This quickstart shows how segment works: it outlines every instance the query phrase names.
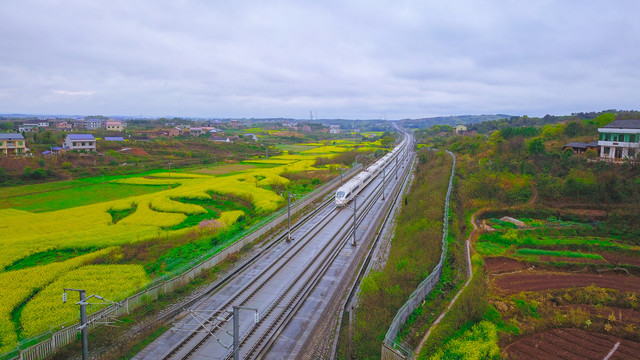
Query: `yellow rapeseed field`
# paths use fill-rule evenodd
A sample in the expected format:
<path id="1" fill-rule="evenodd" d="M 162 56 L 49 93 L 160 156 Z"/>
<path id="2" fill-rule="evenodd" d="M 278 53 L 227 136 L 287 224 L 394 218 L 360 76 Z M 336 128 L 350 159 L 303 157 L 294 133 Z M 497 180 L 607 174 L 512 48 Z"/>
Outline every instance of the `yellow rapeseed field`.
<path id="1" fill-rule="evenodd" d="M 15 307 L 30 297 L 33 292 L 39 290 L 65 273 L 87 263 L 96 258 L 107 254 L 114 250 L 114 248 L 106 248 L 106 249 L 61 262 L 57 262 L 41 266 L 0 273 L 0 284 L 2 284 L 2 288 L 0 292 L 0 353 L 7 351 L 14 347 L 17 343 L 17 335 L 13 324 L 11 321 L 11 313 Z"/>
<path id="2" fill-rule="evenodd" d="M 25 336 L 35 336 L 49 329 L 51 325 L 55 326 L 78 318 L 79 314 L 79 308 L 76 304 L 79 298 L 77 292 L 70 292 L 66 303 L 62 302 L 62 288 L 85 289 L 87 296 L 95 294 L 115 302 L 125 298 L 146 285 L 150 281 L 141 265 L 88 265 L 66 273 L 37 294 L 24 308 L 20 321 Z M 87 310 L 89 314 L 100 310 L 103 306 L 89 306 Z"/>
<path id="3" fill-rule="evenodd" d="M 281 196 L 266 187 L 286 184 L 290 181 L 281 174 L 318 169 L 312 167 L 318 154 L 335 154 L 348 150 L 348 147 L 323 146 L 317 150 L 256 161 L 275 166 L 268 168 L 256 167 L 229 174 L 218 175 L 174 172 L 157 173 L 150 176 L 126 178 L 110 181 L 115 184 L 162 185 L 176 185 L 170 189 L 114 200 L 52 211 L 35 213 L 14 209 L 0 209 L 0 268 L 0 353 L 10 350 L 17 344 L 18 336 L 11 315 L 15 308 L 26 302 L 21 314 L 22 337 L 32 336 L 77 316 L 77 306 L 68 304 L 63 306 L 60 301 L 62 287 L 82 288 L 113 300 L 117 300 L 147 284 L 149 280 L 139 265 L 84 265 L 122 245 L 145 241 L 162 236 L 186 233 L 193 228 L 169 229 L 180 224 L 189 216 L 207 213 L 200 205 L 179 202 L 180 199 L 211 199 L 209 193 L 234 195 L 251 201 L 257 212 L 265 214 L 274 211 L 285 202 Z M 34 254 L 65 249 L 84 249 L 88 248 L 103 249 L 90 254 L 59 262 L 12 271 L 2 271 L 7 267 Z M 222 212 L 216 222 L 216 226 L 231 226 L 244 214 L 241 210 Z M 110 212 L 120 212 L 131 210 L 130 214 L 115 222 Z"/>

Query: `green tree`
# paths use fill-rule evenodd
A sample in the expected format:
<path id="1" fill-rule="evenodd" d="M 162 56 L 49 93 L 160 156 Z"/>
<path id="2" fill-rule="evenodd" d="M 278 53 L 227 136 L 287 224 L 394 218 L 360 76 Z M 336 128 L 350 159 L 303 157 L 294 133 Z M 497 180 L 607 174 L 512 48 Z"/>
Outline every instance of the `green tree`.
<path id="1" fill-rule="evenodd" d="M 26 166 L 23 171 L 23 177 L 26 178 L 30 178 L 32 175 L 32 171 L 31 167 L 27 166 Z"/>
<path id="2" fill-rule="evenodd" d="M 576 121 L 571 121 L 573 122 L 568 123 L 566 127 L 565 128 L 565 133 L 569 138 L 584 134 L 585 129 L 583 124 Z"/>
<path id="3" fill-rule="evenodd" d="M 527 146 L 529 154 L 532 155 L 544 154 L 546 151 L 544 143 L 542 139 L 541 138 L 537 138 L 530 141 Z"/>
<path id="4" fill-rule="evenodd" d="M 590 122 L 599 126 L 600 127 L 608 124 L 614 121 L 615 119 L 615 115 L 611 113 L 604 113 L 592 120 Z"/>
<path id="5" fill-rule="evenodd" d="M 12 122 L 0 122 L 0 131 L 10 131 L 14 129 L 14 123 Z"/>
<path id="6" fill-rule="evenodd" d="M 395 140 L 390 136 L 385 136 L 380 140 L 383 147 L 389 147 L 395 143 Z"/>

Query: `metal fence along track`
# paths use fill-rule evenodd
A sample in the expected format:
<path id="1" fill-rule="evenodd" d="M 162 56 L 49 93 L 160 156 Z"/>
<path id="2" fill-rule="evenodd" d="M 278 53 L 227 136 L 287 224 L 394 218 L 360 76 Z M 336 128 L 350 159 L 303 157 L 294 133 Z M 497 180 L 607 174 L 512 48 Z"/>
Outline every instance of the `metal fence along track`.
<path id="1" fill-rule="evenodd" d="M 401 328 L 406 322 L 409 317 L 433 289 L 439 281 L 441 276 L 443 264 L 447 254 L 447 245 L 449 214 L 449 203 L 456 163 L 456 157 L 454 153 L 446 151 L 452 157 L 453 161 L 445 202 L 443 225 L 442 250 L 440 260 L 426 279 L 422 281 L 403 306 L 397 312 L 385 336 L 382 347 L 381 359 L 385 360 L 406 359 L 411 359 L 414 352 L 396 341 L 397 336 Z"/>

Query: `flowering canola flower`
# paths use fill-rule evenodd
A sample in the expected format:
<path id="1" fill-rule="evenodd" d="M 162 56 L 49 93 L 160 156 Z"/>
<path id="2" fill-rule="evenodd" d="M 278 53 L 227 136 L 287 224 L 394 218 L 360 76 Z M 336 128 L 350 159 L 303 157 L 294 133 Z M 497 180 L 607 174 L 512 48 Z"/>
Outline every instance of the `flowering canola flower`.
<path id="1" fill-rule="evenodd" d="M 192 229 L 169 230 L 174 226 L 181 224 L 189 216 L 207 213 L 202 206 L 178 201 L 182 199 L 202 200 L 211 199 L 210 193 L 236 196 L 250 200 L 257 211 L 263 213 L 275 211 L 284 201 L 280 195 L 266 188 L 271 185 L 285 185 L 290 181 L 281 174 L 319 169 L 313 167 L 317 156 L 327 157 L 348 150 L 348 143 L 340 142 L 340 146 L 324 146 L 297 154 L 287 154 L 266 159 L 249 160 L 249 162 L 274 166 L 269 168 L 254 168 L 230 174 L 215 175 L 173 172 L 113 180 L 114 184 L 159 185 L 175 185 L 171 189 L 120 199 L 46 212 L 35 213 L 11 208 L 0 210 L 0 271 L 0 354 L 17 346 L 18 338 L 11 315 L 15 308 L 26 301 L 20 320 L 23 337 L 34 336 L 52 327 L 77 317 L 77 307 L 62 304 L 59 300 L 62 287 L 82 288 L 114 301 L 124 298 L 150 282 L 141 265 L 86 265 L 96 258 L 107 255 L 122 245 L 146 241 L 162 236 L 186 233 Z M 102 249 L 73 259 L 12 271 L 3 271 L 10 265 L 33 254 L 64 249 L 84 249 L 89 248 Z M 220 226 L 231 226 L 245 213 L 239 210 L 221 212 L 219 219 L 212 219 Z M 132 210 L 131 214 L 114 223 L 110 211 Z"/>

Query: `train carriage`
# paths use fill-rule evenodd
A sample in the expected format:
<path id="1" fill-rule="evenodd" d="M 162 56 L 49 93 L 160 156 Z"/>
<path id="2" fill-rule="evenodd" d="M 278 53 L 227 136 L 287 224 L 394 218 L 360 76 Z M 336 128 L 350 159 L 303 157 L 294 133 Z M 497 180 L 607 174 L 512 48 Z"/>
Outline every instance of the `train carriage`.
<path id="1" fill-rule="evenodd" d="M 342 207 L 346 206 L 387 164 L 392 162 L 394 158 L 400 154 L 400 149 L 407 143 L 405 138 L 401 143 L 376 162 L 360 173 L 343 185 L 336 191 L 335 200 L 337 206 Z"/>

